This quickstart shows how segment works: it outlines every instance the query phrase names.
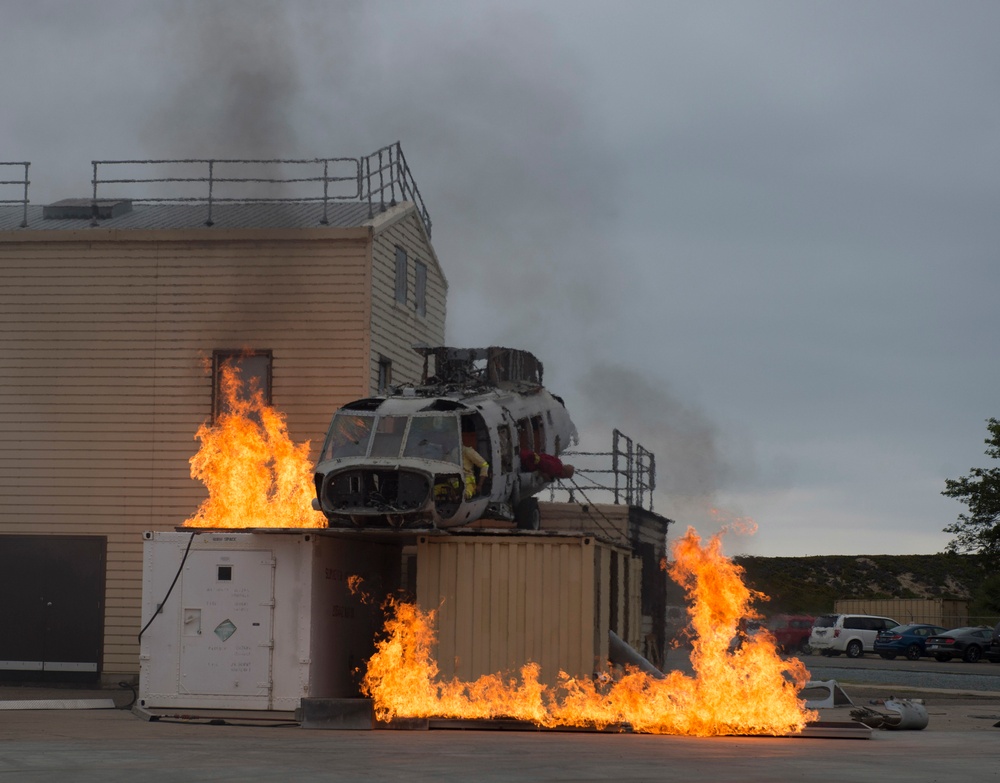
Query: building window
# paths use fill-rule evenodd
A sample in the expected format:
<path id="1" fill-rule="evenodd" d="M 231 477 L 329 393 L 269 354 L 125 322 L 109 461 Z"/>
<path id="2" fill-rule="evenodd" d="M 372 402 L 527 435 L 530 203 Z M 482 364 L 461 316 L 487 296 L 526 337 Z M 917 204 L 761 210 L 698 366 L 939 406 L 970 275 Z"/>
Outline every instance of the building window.
<path id="1" fill-rule="evenodd" d="M 415 261 L 415 308 L 418 315 L 422 316 L 426 316 L 426 296 L 427 268 L 425 264 L 419 261 Z"/>
<path id="2" fill-rule="evenodd" d="M 406 251 L 402 248 L 397 246 L 395 249 L 395 300 L 401 304 L 405 304 L 407 297 L 407 256 Z"/>
<path id="3" fill-rule="evenodd" d="M 390 385 L 392 381 L 392 363 L 390 359 L 380 356 L 378 368 L 378 383 L 377 392 L 380 394 L 387 394 Z"/>
<path id="4" fill-rule="evenodd" d="M 213 421 L 217 421 L 220 416 L 228 412 L 231 407 L 222 386 L 222 371 L 225 366 L 232 366 L 238 370 L 239 378 L 238 399 L 247 400 L 256 390 L 261 389 L 264 403 L 270 406 L 272 401 L 272 353 L 268 351 L 253 351 L 215 350 L 213 354 Z"/>

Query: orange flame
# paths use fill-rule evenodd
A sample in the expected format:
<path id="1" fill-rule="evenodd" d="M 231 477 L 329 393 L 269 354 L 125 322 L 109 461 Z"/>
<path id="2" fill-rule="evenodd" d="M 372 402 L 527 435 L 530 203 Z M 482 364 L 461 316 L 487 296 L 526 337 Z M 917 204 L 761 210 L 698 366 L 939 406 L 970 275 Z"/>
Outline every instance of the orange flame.
<path id="1" fill-rule="evenodd" d="M 713 537 L 705 547 L 692 528 L 674 546 L 670 574 L 685 588 L 693 604 L 691 615 L 695 638 L 691 656 L 694 678 L 673 670 L 661 680 L 631 668 L 622 673 L 606 673 L 596 679 L 574 678 L 560 671 L 558 686 L 551 689 L 539 682 L 539 667 L 531 662 L 522 667 L 518 676 L 487 675 L 470 683 L 455 679 L 441 683 L 433 653 L 435 611 L 424 612 L 412 604 L 392 603 L 385 638 L 379 642 L 363 679 L 363 690 L 374 700 L 376 716 L 382 721 L 398 717 L 513 718 L 544 726 L 585 726 L 599 728 L 628 725 L 637 732 L 707 736 L 733 734 L 786 734 L 799 732 L 818 715 L 806 709 L 796 693 L 808 682 L 808 671 L 799 659 L 781 660 L 771 637 L 763 633 L 748 639 L 735 652 L 729 649 L 741 618 L 754 615 L 749 604 L 761 595 L 744 587 L 741 568 L 722 556 L 720 536 Z"/>
<path id="2" fill-rule="evenodd" d="M 221 369 L 220 385 L 226 409 L 213 425 L 202 424 L 194 436 L 202 445 L 190 460 L 192 477 L 205 483 L 209 495 L 193 516 L 184 522 L 184 526 L 220 528 L 318 528 L 327 526 L 324 515 L 312 509 L 312 466 L 309 456 L 310 443 L 295 444 L 289 437 L 284 415 L 265 403 L 262 391 L 254 386 L 247 390 L 242 387 L 238 368 L 226 363 Z"/>
<path id="3" fill-rule="evenodd" d="M 712 507 L 708 509 L 709 516 L 719 526 L 721 531 L 745 535 L 752 535 L 756 533 L 757 529 L 757 524 L 752 518 L 739 516 L 724 510 Z"/>
<path id="4" fill-rule="evenodd" d="M 530 663 L 521 669 L 521 681 L 499 675 L 487 675 L 469 684 L 454 678 L 449 682 L 437 682 L 438 668 L 432 652 L 436 639 L 434 627 L 435 611 L 423 612 L 412 603 L 390 602 L 391 611 L 385 625 L 386 637 L 378 643 L 376 654 L 369 660 L 362 689 L 374 699 L 376 716 L 382 721 L 398 717 L 457 717 L 478 719 L 504 717 L 528 720 L 545 726 L 548 712 L 541 698 L 546 686 L 538 683 L 538 666 Z"/>

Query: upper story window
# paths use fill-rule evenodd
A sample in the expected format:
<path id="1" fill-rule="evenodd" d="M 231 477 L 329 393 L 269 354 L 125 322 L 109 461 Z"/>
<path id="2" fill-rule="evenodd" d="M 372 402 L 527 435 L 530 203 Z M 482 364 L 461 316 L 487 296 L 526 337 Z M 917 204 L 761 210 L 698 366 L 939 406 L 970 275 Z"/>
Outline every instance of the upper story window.
<path id="1" fill-rule="evenodd" d="M 387 394 L 392 381 L 392 363 L 390 359 L 380 356 L 379 361 L 378 370 L 377 393 L 382 394 Z"/>
<path id="2" fill-rule="evenodd" d="M 423 262 L 415 261 L 415 309 L 418 315 L 422 316 L 426 316 L 426 296 L 427 274 L 427 266 Z"/>
<path id="3" fill-rule="evenodd" d="M 236 400 L 249 400 L 257 390 L 261 390 L 263 402 L 267 405 L 272 404 L 272 353 L 268 351 L 228 350 L 215 350 L 213 354 L 213 390 L 212 405 L 213 421 L 217 421 L 220 416 L 231 411 L 232 393 Z M 223 369 L 228 366 L 238 370 L 237 383 L 233 389 L 227 389 L 223 382 Z"/>
<path id="4" fill-rule="evenodd" d="M 402 248 L 396 245 L 395 252 L 395 299 L 397 303 L 405 304 L 407 299 L 407 287 L 408 261 L 406 251 Z"/>

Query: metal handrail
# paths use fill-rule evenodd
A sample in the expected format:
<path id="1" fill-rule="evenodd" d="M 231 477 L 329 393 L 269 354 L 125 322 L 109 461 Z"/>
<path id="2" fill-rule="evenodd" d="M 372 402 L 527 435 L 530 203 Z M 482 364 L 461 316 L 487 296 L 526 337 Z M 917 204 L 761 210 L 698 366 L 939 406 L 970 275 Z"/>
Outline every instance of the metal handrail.
<path id="1" fill-rule="evenodd" d="M 376 198 L 383 213 L 387 207 L 386 196 L 387 190 L 389 195 L 388 207 L 397 204 L 396 189 L 398 185 L 401 199 L 412 201 L 417 208 L 429 237 L 431 236 L 432 225 L 428 211 L 403 154 L 399 141 L 361 159 L 361 171 L 360 182 L 365 186 L 362 198 L 367 199 L 369 206 L 369 218 L 374 217 L 374 205 Z M 374 186 L 377 177 L 378 187 Z"/>
<path id="2" fill-rule="evenodd" d="M 0 204 L 21 204 L 23 211 L 22 220 L 20 227 L 24 228 L 28 226 L 28 220 L 27 211 L 29 202 L 28 193 L 28 188 L 30 181 L 28 177 L 28 173 L 30 162 L 0 162 L 0 166 L 12 166 L 23 167 L 24 174 L 22 179 L 4 179 L 0 180 L 0 186 L 4 186 L 15 185 L 23 187 L 23 197 L 15 199 L 0 199 Z"/>
<path id="3" fill-rule="evenodd" d="M 653 494 L 656 485 L 655 478 L 656 470 L 654 454 L 616 429 L 613 434 L 611 451 L 565 451 L 559 457 L 565 462 L 573 462 L 575 471 L 572 481 L 557 481 L 550 486 L 550 499 L 555 500 L 557 491 L 568 493 L 568 502 L 575 502 L 575 492 L 597 491 L 610 495 L 615 505 L 622 504 L 644 508 L 653 512 Z"/>
<path id="4" fill-rule="evenodd" d="M 199 196 L 144 196 L 132 198 L 135 203 L 193 203 L 207 205 L 206 225 L 213 225 L 213 205 L 223 203 L 323 203 L 323 210 L 320 224 L 327 225 L 329 221 L 329 203 L 335 201 L 368 201 L 370 219 L 374 216 L 375 203 L 383 211 L 397 203 L 396 192 L 398 187 L 400 199 L 413 201 L 430 237 L 431 225 L 429 214 L 403 155 L 400 142 L 396 142 L 369 155 L 359 158 L 267 159 L 209 159 L 107 160 L 92 161 L 92 203 L 95 226 L 98 219 L 99 186 L 122 184 L 178 184 L 205 183 L 207 192 Z M 317 195 L 278 195 L 233 197 L 216 193 L 217 185 L 247 184 L 288 185 L 317 182 L 322 187 Z M 160 176 L 136 177 L 102 176 L 109 168 L 127 166 L 171 166 L 192 165 L 204 167 L 204 176 Z M 264 165 L 311 166 L 307 176 L 281 177 L 249 176 L 218 176 L 216 166 L 246 167 Z M 345 182 L 350 184 L 346 193 L 331 193 L 331 185 L 342 188 Z"/>

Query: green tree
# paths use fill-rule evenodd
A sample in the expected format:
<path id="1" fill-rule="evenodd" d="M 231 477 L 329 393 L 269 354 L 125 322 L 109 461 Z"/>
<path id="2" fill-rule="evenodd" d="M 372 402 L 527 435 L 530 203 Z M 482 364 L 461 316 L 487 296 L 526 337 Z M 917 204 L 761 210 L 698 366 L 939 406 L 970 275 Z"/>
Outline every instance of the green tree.
<path id="1" fill-rule="evenodd" d="M 988 622 L 993 625 L 1000 616 L 1000 574 L 993 574 L 984 578 L 973 592 L 969 607 L 970 621 L 974 616 L 976 622 Z"/>
<path id="2" fill-rule="evenodd" d="M 968 476 L 955 479 L 946 479 L 943 495 L 957 499 L 968 507 L 968 511 L 959 515 L 957 521 L 944 528 L 944 532 L 952 533 L 956 537 L 948 544 L 947 551 L 961 553 L 979 553 L 992 562 L 1000 562 L 1000 467 L 987 468 L 973 468 Z M 988 447 L 985 453 L 993 459 L 1000 459 L 1000 420 L 992 417 L 986 422 L 991 436 L 984 441 Z"/>

